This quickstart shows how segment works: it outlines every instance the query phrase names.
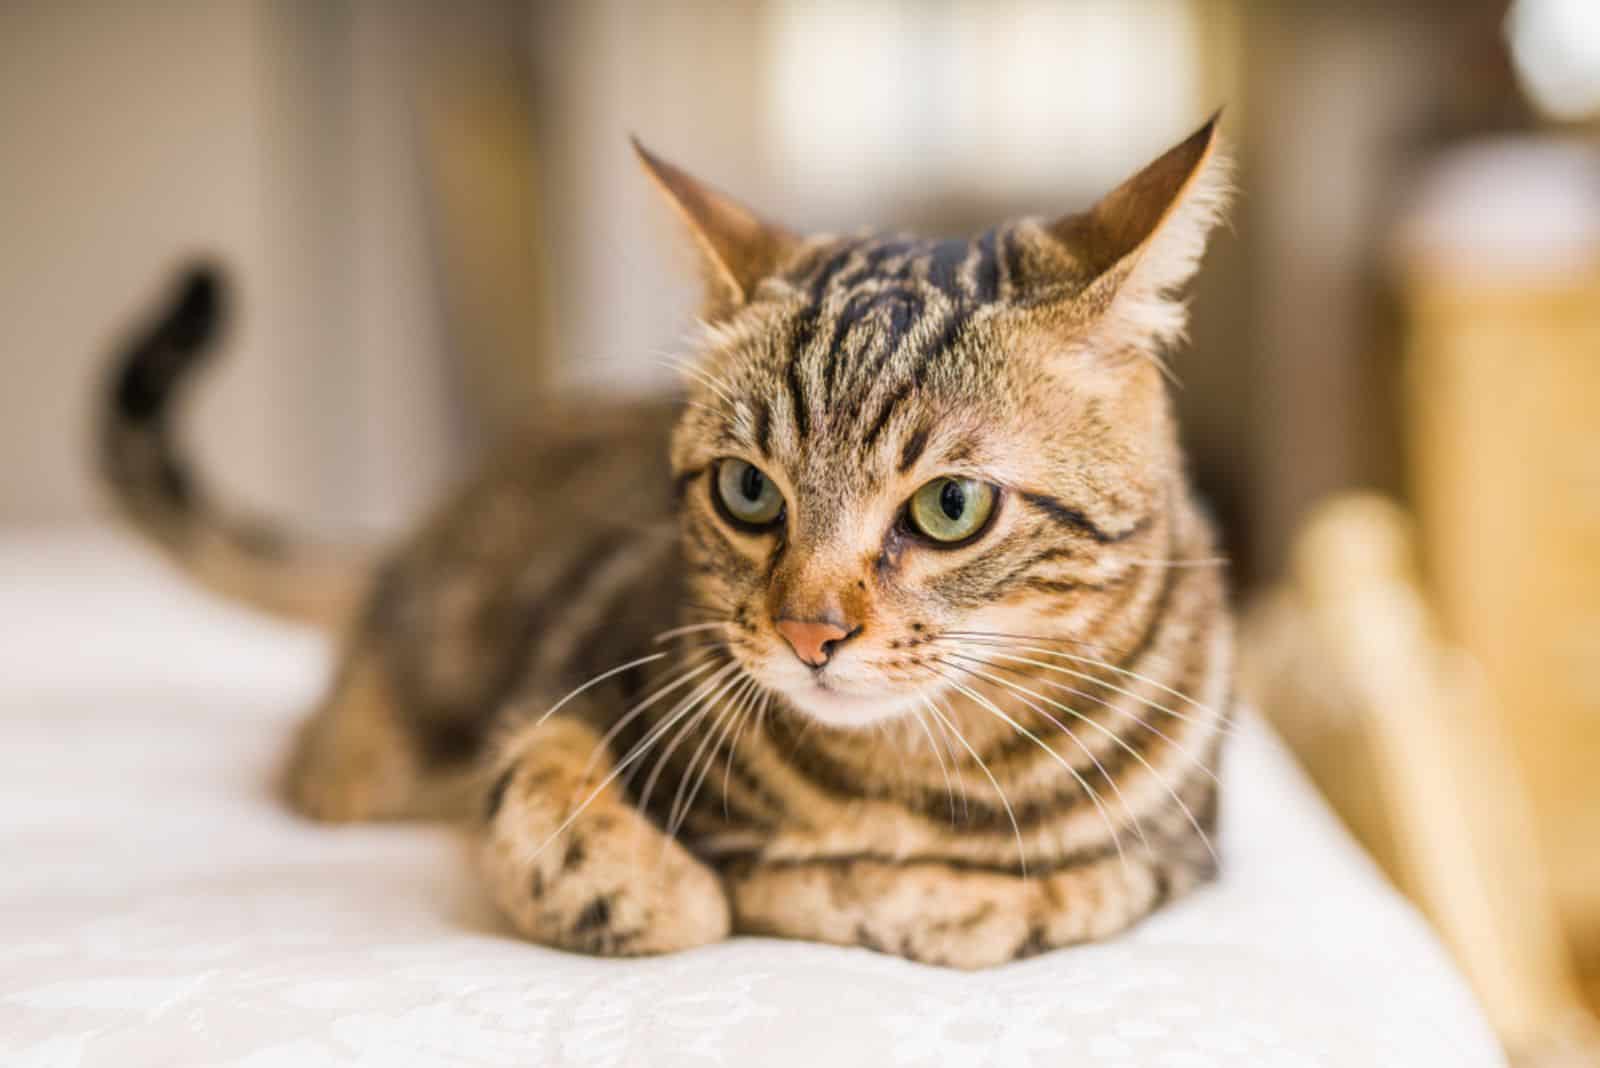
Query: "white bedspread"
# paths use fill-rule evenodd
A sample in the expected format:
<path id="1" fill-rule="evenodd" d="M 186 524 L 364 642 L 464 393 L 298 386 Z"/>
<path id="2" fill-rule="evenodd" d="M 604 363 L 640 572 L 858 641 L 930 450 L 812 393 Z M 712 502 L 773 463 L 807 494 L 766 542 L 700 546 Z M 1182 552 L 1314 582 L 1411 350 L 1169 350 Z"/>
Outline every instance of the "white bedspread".
<path id="1" fill-rule="evenodd" d="M 1431 934 L 1357 850 L 1262 727 L 1248 728 L 1229 751 L 1223 821 L 1224 880 L 1108 944 L 1063 951 L 981 974 L 951 973 L 861 951 L 745 938 L 665 960 L 605 961 L 546 951 L 511 938 L 479 895 L 458 833 L 413 825 L 328 829 L 301 822 L 273 803 L 268 783 L 292 723 L 317 692 L 329 658 L 320 638 L 259 620 L 193 592 L 122 536 L 61 534 L 0 539 L 0 1066 L 313 1065 L 857 1065 L 1283 1066 L 1493 1066 L 1503 1064 L 1479 1010 Z"/>

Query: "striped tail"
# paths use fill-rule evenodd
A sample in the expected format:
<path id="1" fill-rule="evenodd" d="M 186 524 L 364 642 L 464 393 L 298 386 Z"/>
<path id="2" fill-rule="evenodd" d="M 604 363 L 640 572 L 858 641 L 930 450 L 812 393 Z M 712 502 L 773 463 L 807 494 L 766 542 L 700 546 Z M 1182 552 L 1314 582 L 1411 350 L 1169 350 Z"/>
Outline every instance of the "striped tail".
<path id="1" fill-rule="evenodd" d="M 119 509 L 134 526 L 185 571 L 209 589 L 289 620 L 333 626 L 351 617 L 365 587 L 370 567 L 363 555 L 295 544 L 264 524 L 223 513 L 202 490 L 174 433 L 174 396 L 207 357 L 224 328 L 227 301 L 223 280 L 215 269 L 201 265 L 188 269 L 171 304 L 125 348 L 112 371 L 98 420 L 100 470 Z"/>

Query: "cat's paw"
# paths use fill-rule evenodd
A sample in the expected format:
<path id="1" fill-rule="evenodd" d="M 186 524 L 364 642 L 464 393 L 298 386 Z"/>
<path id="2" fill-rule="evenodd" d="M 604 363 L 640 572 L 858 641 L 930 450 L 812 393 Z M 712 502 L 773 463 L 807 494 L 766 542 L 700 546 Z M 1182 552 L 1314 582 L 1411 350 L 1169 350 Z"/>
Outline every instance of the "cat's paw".
<path id="1" fill-rule="evenodd" d="M 283 797 L 294 810 L 309 818 L 327 822 L 350 822 L 395 817 L 421 811 L 419 796 L 423 783 L 411 745 L 395 723 L 392 698 L 381 663 L 372 655 L 357 655 L 347 666 L 320 707 L 304 722 L 296 733 L 280 784 Z"/>
<path id="2" fill-rule="evenodd" d="M 386 773 L 376 754 L 340 745 L 321 721 L 314 719 L 305 724 L 297 735 L 283 772 L 280 787 L 283 798 L 294 811 L 310 819 L 338 823 L 376 819 L 393 806 L 395 790 L 388 784 L 397 777 Z"/>
<path id="3" fill-rule="evenodd" d="M 928 964 L 971 970 L 995 966 L 1048 948 L 1046 929 L 1028 918 L 1038 910 L 1035 892 L 1026 880 L 929 863 L 904 866 L 880 861 L 823 857 L 768 865 L 747 862 L 731 865 L 725 874 L 739 931 L 862 947 Z"/>
<path id="4" fill-rule="evenodd" d="M 590 954 L 631 956 L 667 953 L 718 941 L 728 936 L 731 924 L 729 904 L 720 877 L 635 810 L 619 793 L 604 793 L 566 826 L 562 826 L 588 791 L 573 789 L 575 779 L 537 760 L 523 759 L 496 790 L 480 856 L 489 894 L 522 935 L 542 944 Z"/>

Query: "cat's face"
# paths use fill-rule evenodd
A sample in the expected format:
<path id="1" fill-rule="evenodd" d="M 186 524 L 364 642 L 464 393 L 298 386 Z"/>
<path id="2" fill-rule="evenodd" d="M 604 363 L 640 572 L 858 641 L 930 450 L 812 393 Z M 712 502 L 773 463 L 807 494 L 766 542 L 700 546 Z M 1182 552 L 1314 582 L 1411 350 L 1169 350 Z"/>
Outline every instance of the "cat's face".
<path id="1" fill-rule="evenodd" d="M 1172 277 L 1137 277 L 1169 210 L 1135 233 L 1133 249 L 1096 247 L 1110 239 L 1091 213 L 1051 226 L 1028 221 L 1001 227 L 970 243 L 878 238 L 800 240 L 768 226 L 740 233 L 747 254 L 752 233 L 766 243 L 738 263 L 738 252 L 718 254 L 714 197 L 667 168 L 663 178 L 724 277 L 690 373 L 690 401 L 674 437 L 672 461 L 679 483 L 691 621 L 722 622 L 727 647 L 749 675 L 805 713 L 835 726 L 861 726 L 912 711 L 925 699 L 976 680 L 970 652 L 986 636 L 1037 636 L 1095 645 L 1113 638 L 1131 570 L 1165 556 L 1168 511 L 1184 488 L 1169 405 L 1151 350 L 1181 325 L 1166 297 Z M 1178 204 L 1209 155 L 1210 130 L 1175 171 L 1179 180 L 1157 207 Z M 1190 271 L 1204 230 L 1170 255 Z M 746 212 L 732 222 L 756 226 Z"/>

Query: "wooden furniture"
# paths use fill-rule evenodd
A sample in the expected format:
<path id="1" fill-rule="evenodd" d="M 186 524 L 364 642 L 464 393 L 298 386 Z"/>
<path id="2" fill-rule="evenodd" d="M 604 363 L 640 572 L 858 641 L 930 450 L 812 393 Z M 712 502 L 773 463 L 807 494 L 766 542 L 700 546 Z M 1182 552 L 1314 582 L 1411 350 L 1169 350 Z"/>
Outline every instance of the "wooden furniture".
<path id="1" fill-rule="evenodd" d="M 1600 1032 L 1583 1006 L 1538 836 L 1539 816 L 1508 753 L 1507 732 L 1483 672 L 1466 653 L 1446 642 L 1417 578 L 1411 521 L 1398 505 L 1374 494 L 1337 496 L 1317 511 L 1296 540 L 1290 576 L 1248 614 L 1242 637 L 1241 684 L 1274 723 L 1328 799 L 1391 878 L 1421 907 L 1456 954 L 1518 1065 L 1549 1065 L 1600 1053 Z"/>
<path id="2" fill-rule="evenodd" d="M 1427 174 L 1401 232 L 1399 285 L 1406 322 L 1408 470 L 1416 518 L 1375 498 L 1338 499 L 1316 514 L 1299 537 L 1289 578 L 1254 614 L 1246 632 L 1244 663 L 1266 710 L 1368 848 L 1429 915 L 1463 963 L 1519 1064 L 1600 1061 L 1600 1033 L 1580 991 L 1600 981 L 1600 150 L 1580 144 L 1521 140 L 1490 143 L 1454 153 Z"/>

